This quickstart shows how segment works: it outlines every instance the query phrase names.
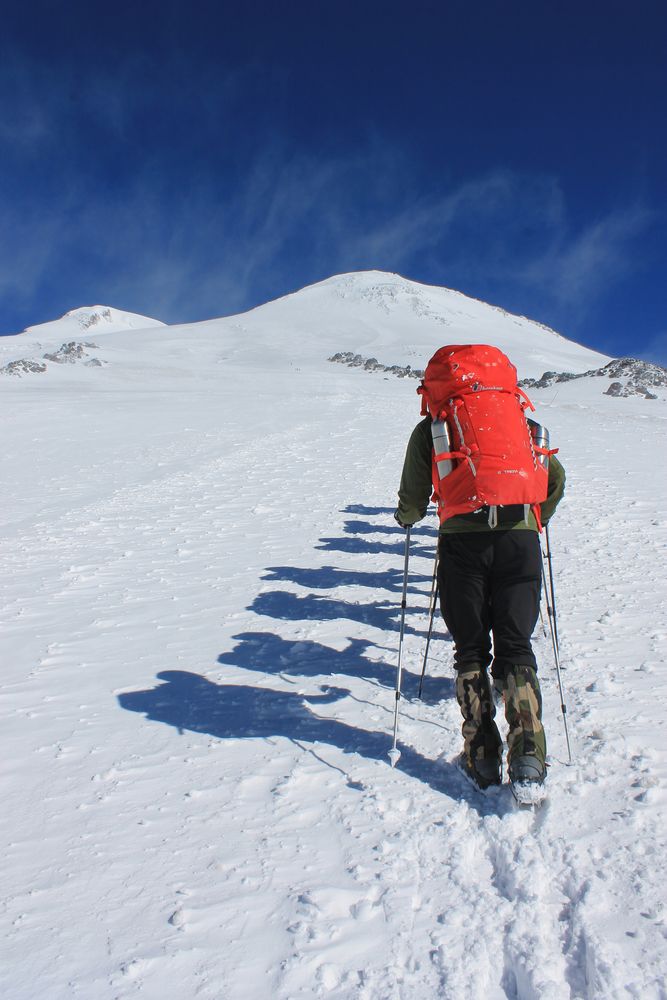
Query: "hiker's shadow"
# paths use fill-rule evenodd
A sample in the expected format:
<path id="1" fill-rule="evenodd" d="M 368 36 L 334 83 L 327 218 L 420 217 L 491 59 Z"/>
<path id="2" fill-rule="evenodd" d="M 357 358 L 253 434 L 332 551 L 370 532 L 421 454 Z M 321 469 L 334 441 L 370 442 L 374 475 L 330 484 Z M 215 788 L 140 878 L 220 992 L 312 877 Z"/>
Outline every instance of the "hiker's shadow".
<path id="1" fill-rule="evenodd" d="M 387 534 L 401 539 L 404 545 L 405 530 L 394 523 L 389 525 L 373 524 L 372 522 L 360 520 L 347 520 L 344 524 L 343 530 L 345 534 L 352 535 L 375 534 Z"/>
<path id="2" fill-rule="evenodd" d="M 205 734 L 220 740 L 269 739 L 284 738 L 299 744 L 325 744 L 337 748 L 347 754 L 357 754 L 368 759 L 387 762 L 391 739 L 388 733 L 364 730 L 339 720 L 319 716 L 318 711 L 339 701 L 351 693 L 345 688 L 331 687 L 318 694 L 306 696 L 298 693 L 236 684 L 216 684 L 197 674 L 178 670 L 167 670 L 156 675 L 160 683 L 156 688 L 119 694 L 118 701 L 122 709 L 142 714 L 149 720 L 169 725 L 179 730 Z M 453 762 L 429 761 L 410 747 L 402 746 L 397 769 L 454 799 L 467 799 L 474 808 L 483 809 L 485 804 L 476 802 L 474 790 L 468 791 L 466 783 Z"/>
<path id="3" fill-rule="evenodd" d="M 280 620 L 297 621 L 340 621 L 347 619 L 368 626 L 372 626 L 384 632 L 398 631 L 400 627 L 400 611 L 395 602 L 387 599 L 382 601 L 362 601 L 355 603 L 315 593 L 299 595 L 283 590 L 274 590 L 265 592 L 255 597 L 247 609 L 255 614 Z M 425 607 L 413 607 L 406 609 L 405 628 L 406 633 L 425 636 L 428 623 L 426 619 Z M 415 629 L 411 622 L 416 620 L 423 623 L 423 629 Z"/>
<path id="4" fill-rule="evenodd" d="M 347 647 L 341 651 L 311 640 L 289 640 L 270 632 L 246 632 L 232 636 L 237 643 L 232 650 L 222 653 L 218 658 L 218 663 L 263 673 L 302 677 L 341 676 L 347 674 L 360 678 L 376 680 L 381 684 L 391 685 L 391 668 L 388 664 L 370 660 L 362 654 L 374 645 L 367 640 L 349 639 Z"/>
<path id="5" fill-rule="evenodd" d="M 365 538 L 359 534 L 355 534 L 348 537 L 321 537 L 320 544 L 314 545 L 315 549 L 331 552 L 340 552 L 356 554 L 386 554 L 399 557 L 403 556 L 405 549 L 404 532 L 400 529 L 389 529 L 390 533 L 397 535 L 396 542 L 375 541 Z M 425 542 L 421 544 L 413 540 L 410 549 L 411 556 L 424 556 L 428 558 L 433 558 L 435 545 L 426 537 Z M 380 528 L 372 531 L 383 531 L 388 530 Z"/>
<path id="6" fill-rule="evenodd" d="M 343 537 L 321 537 L 315 548 L 330 552 L 341 552 L 357 554 L 387 554 L 399 557 L 405 553 L 405 531 L 391 518 L 388 523 L 376 523 L 370 520 L 348 519 L 343 523 Z M 430 559 L 434 558 L 438 535 L 431 525 L 425 522 L 412 529 L 410 552 L 411 556 L 422 556 Z M 369 518 L 393 513 L 391 508 L 373 508 L 362 505 L 349 505 L 342 512 Z M 386 536 L 379 539 L 365 536 Z"/>
<path id="7" fill-rule="evenodd" d="M 361 516 L 371 517 L 369 516 L 393 515 L 395 508 L 389 507 L 372 507 L 361 504 L 351 504 L 341 510 L 344 513 L 349 513 Z"/>
<path id="8" fill-rule="evenodd" d="M 401 594 L 403 584 L 403 569 L 391 569 L 379 572 L 374 572 L 344 569 L 330 565 L 326 565 L 318 568 L 286 566 L 268 567 L 261 579 L 275 582 L 287 582 L 296 584 L 305 588 L 331 590 L 340 587 L 365 587 L 374 590 L 384 590 L 394 594 Z M 411 573 L 407 590 L 409 596 L 424 598 L 424 590 L 415 584 L 427 585 L 433 582 L 429 576 Z"/>
<path id="9" fill-rule="evenodd" d="M 395 686 L 396 669 L 395 650 L 390 650 L 391 662 L 368 659 L 364 654 L 369 648 L 378 649 L 375 644 L 363 639 L 347 639 L 348 644 L 342 651 L 310 640 L 287 640 L 270 632 L 247 632 L 233 636 L 237 643 L 232 650 L 220 654 L 218 663 L 263 673 L 283 675 L 289 677 L 336 677 L 347 676 L 373 681 L 389 689 Z M 450 677 L 427 677 L 423 686 L 423 699 L 428 705 L 454 696 L 454 684 Z M 411 671 L 407 663 L 402 672 L 402 691 L 406 698 L 417 697 L 421 662 L 417 667 L 419 673 Z"/>

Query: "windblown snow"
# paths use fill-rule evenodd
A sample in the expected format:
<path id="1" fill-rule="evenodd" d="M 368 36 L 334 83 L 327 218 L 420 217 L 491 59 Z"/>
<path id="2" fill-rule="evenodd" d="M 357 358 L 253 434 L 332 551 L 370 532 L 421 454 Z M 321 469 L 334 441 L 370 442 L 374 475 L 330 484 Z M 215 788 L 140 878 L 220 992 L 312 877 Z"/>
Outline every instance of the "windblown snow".
<path id="1" fill-rule="evenodd" d="M 420 412 L 415 381 L 327 362 L 338 351 L 420 369 L 444 342 L 492 342 L 510 354 L 524 379 L 549 371 L 585 373 L 610 361 L 537 324 L 447 290 L 373 272 L 339 276 L 240 316 L 187 326 L 73 329 L 70 321 L 0 343 L 0 364 L 39 358 L 71 341 L 94 342 L 101 365 L 44 363 L 46 370 L 0 381 L 4 458 L 0 604 L 2 609 L 3 801 L 2 932 L 6 953 L 0 983 L 4 1000 L 165 998 L 217 1000 L 422 1000 L 426 998 L 564 1000 L 667 997 L 666 663 L 664 462 L 667 392 L 656 387 L 657 399 L 604 395 L 597 379 L 585 377 L 529 391 L 568 474 L 567 494 L 551 527 L 564 688 L 574 761 L 568 765 L 553 654 L 541 625 L 536 634 L 551 760 L 548 804 L 538 811 L 516 809 L 507 787 L 482 796 L 469 786 L 453 764 L 461 744 L 459 711 L 453 696 L 451 643 L 440 622 L 431 649 L 422 701 L 418 697 L 437 524 L 433 514 L 412 534 L 397 768 L 389 767 L 404 539 L 392 516 L 405 445 Z"/>

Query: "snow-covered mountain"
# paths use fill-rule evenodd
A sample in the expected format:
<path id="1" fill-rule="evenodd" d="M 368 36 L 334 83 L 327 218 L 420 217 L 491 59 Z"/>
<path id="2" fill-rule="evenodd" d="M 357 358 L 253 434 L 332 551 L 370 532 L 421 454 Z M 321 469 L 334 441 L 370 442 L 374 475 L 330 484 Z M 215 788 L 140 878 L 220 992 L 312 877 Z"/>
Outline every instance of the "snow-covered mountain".
<path id="1" fill-rule="evenodd" d="M 86 307 L 80 307 L 69 311 L 59 319 L 28 327 L 23 332 L 22 339 L 30 338 L 38 341 L 49 342 L 60 339 L 69 339 L 97 334 L 165 326 L 162 322 L 142 315 L 123 311 L 107 306 L 98 305 Z"/>
<path id="2" fill-rule="evenodd" d="M 667 996 L 667 895 L 660 875 L 667 859 L 665 710 L 667 621 L 663 596 L 667 519 L 662 508 L 667 392 L 657 385 L 654 399 L 606 395 L 595 375 L 535 385 L 529 393 L 568 473 L 567 494 L 551 527 L 563 674 L 575 763 L 568 767 L 552 653 L 541 628 L 534 640 L 542 674 L 550 755 L 550 804 L 539 813 L 517 812 L 506 789 L 484 796 L 469 788 L 453 764 L 461 744 L 459 711 L 452 694 L 451 645 L 441 627 L 431 648 L 423 701 L 415 698 L 424 650 L 436 528 L 432 515 L 412 535 L 398 768 L 389 768 L 404 537 L 391 517 L 407 438 L 420 413 L 415 380 L 328 361 L 337 351 L 379 360 L 377 365 L 420 368 L 444 342 L 492 342 L 507 351 L 524 378 L 541 379 L 544 372 L 592 373 L 610 361 L 542 326 L 447 290 L 370 272 L 333 278 L 239 316 L 182 326 L 60 328 L 0 339 L 0 369 L 25 360 L 41 368 L 0 380 L 3 456 L 0 591 L 3 726 L 2 895 L 8 960 L 0 970 L 0 992 L 6 1000 L 109 998 L 411 1000 L 483 997 L 529 1000 L 608 1000 Z"/>
<path id="3" fill-rule="evenodd" d="M 391 359 L 391 363 L 422 365 L 443 342 L 492 342 L 507 352 L 519 366 L 521 377 L 539 377 L 550 365 L 564 371 L 583 372 L 611 359 L 567 339 L 545 326 L 445 288 L 422 285 L 393 274 L 371 271 L 336 276 L 238 316 L 192 324 L 166 327 L 156 321 L 104 307 L 74 310 L 58 321 L 28 328 L 25 334 L 0 345 L 0 355 L 15 360 L 29 351 L 33 341 L 53 343 L 82 338 L 96 341 L 100 334 L 132 330 L 132 335 L 104 338 L 106 347 L 128 347 L 137 352 L 136 328 L 142 326 L 141 343 L 166 353 L 184 346 L 196 367 L 195 351 L 201 361 L 224 358 L 225 363 L 259 365 L 319 363 L 335 352 L 352 350 Z"/>

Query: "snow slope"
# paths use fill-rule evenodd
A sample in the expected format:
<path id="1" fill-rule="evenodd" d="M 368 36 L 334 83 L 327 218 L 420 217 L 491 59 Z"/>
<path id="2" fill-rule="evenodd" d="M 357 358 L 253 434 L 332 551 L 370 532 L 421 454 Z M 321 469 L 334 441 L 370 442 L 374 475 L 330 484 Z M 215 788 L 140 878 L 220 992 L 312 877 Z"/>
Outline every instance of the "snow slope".
<path id="1" fill-rule="evenodd" d="M 67 364 L 0 384 L 5 465 L 0 585 L 2 615 L 3 801 L 2 934 L 8 958 L 0 970 L 0 993 L 6 1000 L 116 998 L 411 1000 L 431 998 L 664 998 L 667 994 L 665 646 L 667 624 L 662 589 L 667 518 L 661 504 L 667 400 L 606 397 L 595 380 L 583 379 L 530 393 L 568 471 L 568 492 L 552 528 L 564 678 L 575 762 L 568 768 L 551 650 L 541 630 L 536 637 L 551 755 L 550 804 L 538 813 L 516 811 L 506 788 L 482 797 L 469 787 L 452 764 L 462 741 L 452 682 L 451 646 L 441 627 L 432 649 L 423 702 L 417 701 L 436 528 L 432 514 L 413 534 L 398 767 L 389 767 L 404 535 L 391 518 L 407 435 L 420 414 L 415 382 L 329 364 L 325 358 L 342 349 L 420 368 L 441 343 L 474 340 L 498 343 L 527 377 L 548 369 L 585 371 L 602 363 L 599 356 L 533 323 L 451 292 L 372 272 L 335 278 L 241 316 L 189 326 L 110 332 L 101 346 L 102 369 Z M 26 356 L 27 346 L 3 345 L 4 359 Z"/>

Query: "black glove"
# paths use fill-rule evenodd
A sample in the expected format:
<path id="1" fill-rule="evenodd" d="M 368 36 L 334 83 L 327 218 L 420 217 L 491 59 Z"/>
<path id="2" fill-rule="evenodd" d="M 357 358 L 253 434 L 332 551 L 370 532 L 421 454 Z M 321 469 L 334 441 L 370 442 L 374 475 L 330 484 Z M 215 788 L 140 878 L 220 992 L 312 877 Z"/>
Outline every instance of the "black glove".
<path id="1" fill-rule="evenodd" d="M 401 528 L 405 530 L 410 526 L 404 523 L 400 518 L 398 508 L 394 513 L 394 518 Z"/>

